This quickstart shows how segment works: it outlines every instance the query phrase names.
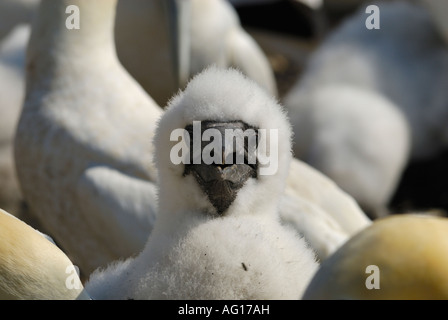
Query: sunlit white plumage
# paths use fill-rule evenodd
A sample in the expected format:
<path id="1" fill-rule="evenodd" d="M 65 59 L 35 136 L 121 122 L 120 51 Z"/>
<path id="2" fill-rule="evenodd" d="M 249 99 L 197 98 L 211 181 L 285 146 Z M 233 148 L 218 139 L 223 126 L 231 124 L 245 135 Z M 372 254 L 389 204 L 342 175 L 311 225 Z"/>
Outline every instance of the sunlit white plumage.
<path id="1" fill-rule="evenodd" d="M 137 257 L 113 265 L 103 271 L 96 271 L 85 286 L 94 299 L 299 299 L 305 286 L 317 267 L 313 252 L 304 241 L 291 229 L 281 226 L 278 213 L 278 200 L 283 190 L 291 158 L 289 125 L 279 105 L 257 85 L 243 77 L 239 71 L 209 68 L 192 80 L 184 91 L 173 98 L 160 121 L 155 139 L 156 161 L 159 172 L 159 211 L 157 221 L 144 249 Z M 183 128 L 195 121 L 211 121 L 231 123 L 242 121 L 257 128 L 278 130 L 278 140 L 271 139 L 271 144 L 258 144 L 262 151 L 278 149 L 278 169 L 274 175 L 261 175 L 261 166 L 257 170 L 257 177 L 248 178 L 228 208 L 221 215 L 193 175 L 185 173 L 186 166 L 182 164 L 174 165 L 169 152 L 179 142 L 169 139 L 174 129 Z"/>
<path id="2" fill-rule="evenodd" d="M 142 249 L 154 219 L 154 206 L 156 171 L 152 163 L 152 148 L 151 141 L 157 118 L 161 113 L 161 109 L 123 68 L 116 57 L 113 35 L 113 29 L 116 1 L 103 0 L 94 2 L 85 0 L 73 1 L 43 0 L 33 29 L 28 51 L 26 99 L 18 127 L 15 144 L 15 158 L 20 184 L 27 202 L 44 227 L 73 259 L 74 263 L 80 267 L 82 273 L 88 274 L 96 268 L 116 259 L 126 257 Z M 66 29 L 66 7 L 73 4 L 78 6 L 82 15 L 82 27 L 78 29 Z"/>
<path id="3" fill-rule="evenodd" d="M 7 212 L 0 209 L 0 299 L 40 300 L 90 299 L 84 289 L 75 267 L 66 255 L 43 234 Z"/>

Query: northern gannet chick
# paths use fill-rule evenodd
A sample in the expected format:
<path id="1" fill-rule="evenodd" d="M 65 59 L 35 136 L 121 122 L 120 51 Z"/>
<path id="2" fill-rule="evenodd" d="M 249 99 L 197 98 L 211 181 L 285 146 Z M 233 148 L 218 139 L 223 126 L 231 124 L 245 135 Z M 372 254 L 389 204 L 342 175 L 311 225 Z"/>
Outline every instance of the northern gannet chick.
<path id="1" fill-rule="evenodd" d="M 56 300 L 79 299 L 90 299 L 84 289 L 75 267 L 66 255 L 43 234 L 7 212 L 0 209 L 0 300 L 22 299 L 27 300 Z"/>
<path id="2" fill-rule="evenodd" d="M 299 299 L 317 267 L 314 254 L 305 241 L 292 230 L 280 225 L 278 212 L 279 198 L 283 191 L 291 157 L 290 142 L 290 126 L 280 106 L 260 87 L 233 69 L 226 70 L 210 67 L 192 79 L 185 90 L 172 99 L 159 123 L 155 138 L 155 159 L 159 174 L 159 212 L 154 228 L 143 251 L 136 257 L 95 272 L 86 284 L 86 289 L 94 299 Z M 237 134 L 236 128 L 248 136 L 243 149 L 238 148 L 228 149 L 233 144 L 225 142 L 231 133 Z M 194 139 L 199 139 L 199 147 L 203 154 L 215 157 L 215 163 L 207 164 L 207 157 L 196 163 Z M 206 137 L 212 133 L 215 144 L 213 156 Z M 190 153 L 179 152 L 178 145 L 183 141 Z M 182 134 L 188 133 L 191 139 L 184 142 Z M 233 164 L 229 164 L 228 154 L 236 159 Z M 268 159 L 262 157 L 267 154 L 279 156 Z M 255 152 L 252 137 L 258 141 Z M 245 161 L 238 160 L 241 155 Z M 179 162 L 177 156 L 184 160 Z"/>
<path id="3" fill-rule="evenodd" d="M 383 157 L 383 164 L 367 153 L 369 160 L 364 162 L 366 166 L 372 166 L 373 170 L 367 169 L 363 172 L 374 172 L 380 169 L 393 174 L 381 186 L 377 184 L 376 190 L 384 190 L 383 201 L 386 205 L 388 199 L 402 173 L 403 167 L 410 161 L 427 158 L 435 155 L 446 146 L 447 137 L 446 128 L 448 96 L 445 89 L 448 78 L 448 57 L 448 51 L 440 32 L 436 30 L 433 17 L 419 5 L 401 1 L 388 2 L 377 3 L 380 10 L 380 29 L 367 30 L 365 7 L 338 27 L 312 56 L 302 77 L 283 102 L 288 109 L 295 132 L 295 154 L 315 165 L 367 207 L 370 205 L 355 193 L 367 188 L 353 186 L 349 189 L 346 185 L 351 183 L 337 176 L 335 164 L 326 164 L 331 158 L 326 159 L 321 154 L 332 149 L 324 144 L 336 146 L 331 137 L 321 137 L 321 145 L 315 146 L 312 142 L 313 134 L 303 135 L 301 130 L 309 132 L 318 132 L 325 129 L 321 122 L 332 123 L 334 128 L 339 125 L 328 116 L 324 116 L 321 109 L 336 108 L 339 102 L 356 110 L 362 109 L 372 131 L 386 133 L 382 128 L 374 129 L 387 120 L 390 133 L 372 140 L 364 140 L 364 146 L 383 146 L 369 152 L 377 152 L 377 159 Z M 364 136 L 364 132 L 355 126 L 362 120 L 352 120 L 352 110 L 345 118 L 346 122 L 340 124 L 340 132 L 354 132 L 353 136 Z M 348 150 L 359 148 L 360 141 L 354 137 L 351 143 L 346 146 Z M 368 112 L 387 112 L 376 121 Z M 311 123 L 312 130 L 303 128 Z M 356 176 L 363 176 L 353 172 L 351 179 Z M 376 199 L 371 199 L 372 205 L 375 206 Z M 357 162 L 361 165 L 362 157 Z M 378 174 L 378 181 L 383 178 Z M 364 124 L 363 131 L 368 129 Z M 380 199 L 381 194 L 374 197 Z"/>
<path id="4" fill-rule="evenodd" d="M 448 275 L 447 271 L 448 263 L 448 218 L 413 214 L 399 214 L 375 220 L 372 225 L 354 236 L 320 265 L 320 268 L 309 285 L 304 295 L 304 299 L 346 299 L 358 300 L 362 299 L 399 300 L 448 299 Z"/>
<path id="5" fill-rule="evenodd" d="M 265 88 L 272 95 L 277 96 L 277 86 L 272 68 L 264 52 L 258 44 L 242 27 L 235 9 L 227 0 L 182 0 L 186 5 L 179 14 L 185 14 L 188 26 L 181 36 L 188 54 L 182 58 L 187 63 L 182 67 L 187 69 L 187 78 L 191 77 L 208 66 L 213 64 L 222 67 L 235 67 Z M 179 85 L 183 87 L 185 83 L 178 83 L 174 73 L 173 66 L 168 60 L 171 55 L 169 41 L 165 27 L 169 24 L 164 20 L 165 0 L 123 0 L 118 2 L 116 34 L 117 52 L 122 63 L 159 104 L 165 106 L 169 98 L 177 92 Z M 149 36 L 143 39 L 141 31 L 147 32 Z M 163 80 L 158 77 L 151 76 L 158 73 Z"/>
<path id="6" fill-rule="evenodd" d="M 157 173 L 152 161 L 152 148 L 151 141 L 161 109 L 127 72 L 119 62 L 116 55 L 113 33 L 116 1 L 106 0 L 43 0 L 40 5 L 32 32 L 27 54 L 26 98 L 16 134 L 15 147 L 15 160 L 20 183 L 25 199 L 43 227 L 71 257 L 82 273 L 89 274 L 95 269 L 117 259 L 127 257 L 138 252 L 143 248 L 154 221 Z M 69 5 L 78 6 L 80 14 L 80 29 L 66 27 L 67 14 L 66 10 Z"/>

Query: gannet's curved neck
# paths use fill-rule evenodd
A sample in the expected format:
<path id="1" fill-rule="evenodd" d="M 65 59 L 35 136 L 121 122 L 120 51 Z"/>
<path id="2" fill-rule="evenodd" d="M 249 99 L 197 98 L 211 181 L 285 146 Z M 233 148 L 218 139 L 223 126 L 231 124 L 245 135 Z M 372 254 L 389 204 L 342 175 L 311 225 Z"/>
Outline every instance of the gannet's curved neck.
<path id="1" fill-rule="evenodd" d="M 42 83 L 41 78 L 46 78 L 50 75 L 57 75 L 57 77 L 72 76 L 73 72 L 82 73 L 81 68 L 85 68 L 100 60 L 102 64 L 110 62 L 115 64 L 117 60 L 114 39 L 114 23 L 117 0 L 42 0 L 36 20 L 35 19 L 27 54 L 27 63 L 28 83 Z M 79 12 L 79 28 L 76 28 L 76 17 Z M 83 63 L 75 63 L 81 59 Z M 74 7 L 76 11 L 69 10 Z M 85 63 L 87 58 L 90 63 Z M 58 71 L 64 69 L 63 73 Z"/>

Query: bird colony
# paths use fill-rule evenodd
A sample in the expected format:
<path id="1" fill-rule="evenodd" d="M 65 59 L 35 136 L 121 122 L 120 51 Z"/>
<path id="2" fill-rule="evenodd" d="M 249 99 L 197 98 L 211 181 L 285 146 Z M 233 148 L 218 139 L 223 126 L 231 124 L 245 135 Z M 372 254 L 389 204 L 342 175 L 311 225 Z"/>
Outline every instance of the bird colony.
<path id="1" fill-rule="evenodd" d="M 276 0 L 255 1 L 201 0 L 0 0 L 0 299 L 51 300 L 207 300 L 448 299 L 448 46 L 448 4 L 445 0 L 324 1 Z"/>

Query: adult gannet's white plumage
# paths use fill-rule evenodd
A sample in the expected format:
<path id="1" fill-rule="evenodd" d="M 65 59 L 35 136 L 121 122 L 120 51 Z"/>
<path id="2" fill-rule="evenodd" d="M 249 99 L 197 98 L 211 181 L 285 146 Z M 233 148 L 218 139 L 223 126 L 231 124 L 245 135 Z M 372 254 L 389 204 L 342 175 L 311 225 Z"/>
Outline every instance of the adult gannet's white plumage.
<path id="1" fill-rule="evenodd" d="M 273 71 L 264 52 L 254 39 L 242 28 L 236 11 L 227 0 L 186 0 L 182 2 L 184 6 L 179 14 L 184 15 L 186 25 L 181 32 L 183 62 L 181 68 L 186 70 L 185 80 L 212 64 L 222 67 L 235 67 L 257 82 L 273 95 L 277 95 L 277 87 Z M 116 38 L 118 55 L 123 64 L 159 104 L 164 106 L 169 98 L 186 83 L 178 83 L 173 65 L 169 63 L 170 51 L 170 41 L 167 37 L 166 29 L 168 22 L 164 18 L 165 0 L 123 0 L 118 2 L 117 17 Z M 161 78 L 149 76 L 155 73 L 159 74 Z M 141 37 L 142 32 L 148 33 L 148 37 Z"/>
<path id="2" fill-rule="evenodd" d="M 305 299 L 345 299 L 358 300 L 362 299 L 399 300 L 448 299 L 448 275 L 447 271 L 448 263 L 448 218 L 417 214 L 399 214 L 375 220 L 372 225 L 357 234 L 349 240 L 332 255 L 324 261 L 310 283 L 303 297 Z"/>
<path id="3" fill-rule="evenodd" d="M 39 8 L 27 52 L 27 83 L 26 98 L 16 134 L 15 147 L 15 160 L 22 192 L 32 211 L 39 219 L 42 225 L 70 256 L 83 273 L 88 274 L 98 267 L 116 259 L 126 257 L 141 250 L 151 229 L 154 218 L 156 170 L 152 162 L 152 139 L 157 119 L 161 113 L 161 109 L 123 68 L 116 56 L 113 32 L 116 1 L 104 0 L 95 1 L 81 0 L 42 0 Z M 78 6 L 80 13 L 80 29 L 70 29 L 66 27 L 66 8 L 70 5 Z"/>
<path id="4" fill-rule="evenodd" d="M 67 256 L 52 242 L 46 236 L 4 210 L 0 209 L 0 300 L 20 299 L 31 300 L 56 300 L 79 299 L 90 299 L 84 289 L 75 267 Z"/>
<path id="5" fill-rule="evenodd" d="M 155 138 L 155 160 L 159 174 L 159 212 L 154 228 L 143 251 L 138 256 L 93 273 L 86 285 L 86 289 L 94 299 L 299 299 L 305 286 L 317 267 L 314 254 L 305 241 L 292 230 L 280 224 L 278 212 L 279 198 L 283 191 L 291 157 L 290 142 L 290 126 L 280 106 L 260 87 L 235 70 L 227 70 L 211 67 L 194 77 L 185 89 L 172 99 L 158 125 Z M 256 164 L 247 164 L 248 154 L 245 164 L 174 164 L 172 149 L 182 140 L 171 137 L 175 129 L 188 130 L 195 120 L 202 122 L 199 134 L 213 128 L 223 134 L 225 130 L 254 128 L 259 133 L 258 156 L 278 149 L 278 169 L 271 175 L 261 175 L 262 171 L 275 163 L 262 164 L 258 157 Z M 259 129 L 267 130 L 268 143 L 262 143 Z M 278 130 L 277 140 L 268 130 Z M 200 138 L 194 135 L 199 133 L 194 131 L 191 139 Z M 182 157 L 190 158 L 185 152 Z M 223 150 L 228 151 L 222 143 Z"/>
<path id="6" fill-rule="evenodd" d="M 244 4 L 255 5 L 261 3 L 266 3 L 283 1 L 285 0 L 227 0 L 234 5 L 239 5 Z M 310 7 L 310 8 L 317 9 L 321 7 L 324 1 L 320 0 L 292 0 L 290 1 L 294 1 L 302 3 Z"/>
<path id="7" fill-rule="evenodd" d="M 3 183 L 0 189 L 0 201 L 1 207 L 16 215 L 22 199 L 20 191 L 15 169 L 13 151 L 13 141 L 17 123 L 22 106 L 25 92 L 24 66 L 25 54 L 25 49 L 29 38 L 30 28 L 28 24 L 18 24 L 12 30 L 0 43 L 0 178 Z"/>
<path id="8" fill-rule="evenodd" d="M 448 78 L 448 51 L 427 10 L 415 4 L 401 1 L 387 3 L 377 3 L 380 10 L 380 29 L 367 30 L 365 7 L 335 30 L 312 56 L 302 77 L 284 101 L 290 113 L 296 136 L 295 153 L 316 166 L 352 195 L 366 207 L 376 207 L 379 199 L 386 205 L 408 160 L 420 159 L 434 155 L 446 145 L 446 126 L 448 97 L 445 88 Z M 360 177 L 370 172 L 376 172 L 377 183 L 369 178 L 365 187 L 353 181 L 354 176 Z M 341 163 L 367 167 L 360 174 L 345 167 Z M 342 147 L 336 140 L 345 133 L 347 142 L 344 152 L 339 151 Z M 374 140 L 366 140 L 370 135 L 368 129 L 375 133 Z M 357 159 L 351 157 L 358 148 L 361 152 Z M 371 190 L 384 190 L 382 195 Z M 344 173 L 352 174 L 348 180 Z M 385 125 L 390 129 L 380 127 Z"/>

